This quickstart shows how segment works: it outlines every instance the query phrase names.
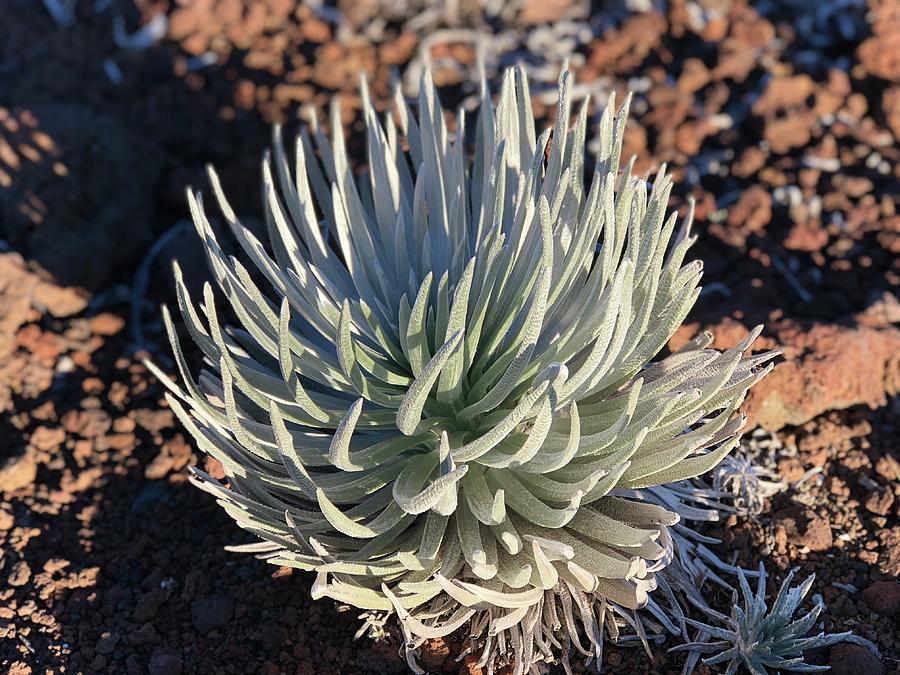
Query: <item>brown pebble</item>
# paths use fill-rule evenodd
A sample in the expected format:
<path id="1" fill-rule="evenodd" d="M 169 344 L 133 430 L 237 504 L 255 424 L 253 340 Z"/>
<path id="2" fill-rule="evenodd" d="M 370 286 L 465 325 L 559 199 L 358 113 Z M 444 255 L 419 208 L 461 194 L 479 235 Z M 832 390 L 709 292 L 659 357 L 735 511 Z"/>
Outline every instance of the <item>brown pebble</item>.
<path id="1" fill-rule="evenodd" d="M 31 577 L 31 570 L 27 562 L 23 560 L 21 560 L 14 564 L 7 580 L 9 585 L 15 587 L 21 587 L 28 583 Z"/>
<path id="2" fill-rule="evenodd" d="M 91 395 L 101 394 L 105 387 L 103 381 L 97 377 L 87 377 L 82 383 L 82 388 L 85 393 Z"/>
<path id="3" fill-rule="evenodd" d="M 0 491 L 7 492 L 12 492 L 27 487 L 33 483 L 37 475 L 37 464 L 36 460 L 31 453 L 27 453 L 18 457 L 7 459 L 5 464 L 0 465 Z"/>
<path id="4" fill-rule="evenodd" d="M 799 504 L 795 504 L 778 512 L 774 516 L 776 539 L 779 539 L 778 533 L 783 533 L 784 540 L 798 547 L 807 547 L 812 551 L 825 551 L 831 548 L 833 543 L 833 536 L 828 518 L 820 515 L 805 506 Z"/>
<path id="5" fill-rule="evenodd" d="M 900 583 L 896 580 L 883 580 L 875 582 L 863 591 L 863 597 L 867 605 L 873 610 L 884 616 L 896 616 L 900 610 Z"/>
<path id="6" fill-rule="evenodd" d="M 90 318 L 89 322 L 89 326 L 92 333 L 104 336 L 111 336 L 121 331 L 125 324 L 124 319 L 117 315 L 109 313 L 102 313 Z"/>
<path id="7" fill-rule="evenodd" d="M 869 511 L 877 515 L 885 516 L 889 514 L 894 501 L 894 496 L 891 491 L 887 490 L 883 492 L 872 492 L 866 499 L 865 504 L 865 508 Z"/>

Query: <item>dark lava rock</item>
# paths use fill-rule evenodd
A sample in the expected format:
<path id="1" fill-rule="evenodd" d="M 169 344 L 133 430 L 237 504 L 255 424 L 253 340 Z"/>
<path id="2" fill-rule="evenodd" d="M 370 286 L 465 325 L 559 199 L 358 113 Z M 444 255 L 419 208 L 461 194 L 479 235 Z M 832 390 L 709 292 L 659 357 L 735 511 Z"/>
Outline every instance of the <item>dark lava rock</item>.
<path id="1" fill-rule="evenodd" d="M 850 643 L 840 643 L 832 648 L 829 661 L 831 675 L 884 675 L 884 667 L 880 660 L 870 651 L 861 645 Z"/>
<path id="2" fill-rule="evenodd" d="M 105 655 L 109 655 L 113 653 L 120 639 L 120 635 L 115 632 L 104 632 L 95 647 L 96 651 L 100 654 Z"/>
<path id="3" fill-rule="evenodd" d="M 874 611 L 885 616 L 893 616 L 900 612 L 900 582 L 893 580 L 881 580 L 873 583 L 863 591 L 863 597 L 867 605 Z"/>
<path id="4" fill-rule="evenodd" d="M 183 662 L 181 656 L 172 652 L 167 650 L 160 649 L 154 651 L 150 659 L 148 666 L 148 671 L 149 675 L 180 675 L 183 671 Z"/>
<path id="5" fill-rule="evenodd" d="M 234 604 L 231 597 L 220 595 L 211 595 L 193 601 L 191 607 L 192 622 L 195 629 L 204 635 L 227 624 L 233 614 Z"/>

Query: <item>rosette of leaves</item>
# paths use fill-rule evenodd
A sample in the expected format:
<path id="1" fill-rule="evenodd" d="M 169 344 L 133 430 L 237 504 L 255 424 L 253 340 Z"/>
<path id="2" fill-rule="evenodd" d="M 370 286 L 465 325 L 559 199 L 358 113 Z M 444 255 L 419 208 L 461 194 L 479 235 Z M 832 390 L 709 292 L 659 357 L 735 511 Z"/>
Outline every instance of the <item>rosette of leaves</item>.
<path id="1" fill-rule="evenodd" d="M 853 637 L 851 632 L 809 635 L 823 609 L 821 602 L 816 603 L 811 611 L 801 618 L 794 620 L 794 615 L 813 584 L 816 575 L 810 575 L 800 586 L 790 587 L 795 571 L 791 571 L 782 584 L 772 606 L 768 607 L 765 599 L 766 575 L 764 566 L 759 564 L 757 591 L 753 593 L 743 569 L 737 568 L 741 597 L 735 592 L 730 616 L 725 616 L 708 608 L 704 609 L 720 626 L 710 625 L 687 619 L 689 623 L 717 641 L 711 642 L 696 642 L 678 646 L 674 650 L 687 650 L 697 653 L 714 653 L 703 661 L 708 665 L 727 664 L 725 675 L 734 675 L 742 665 L 753 675 L 764 675 L 781 671 L 798 672 L 823 672 L 829 670 L 829 666 L 807 664 L 804 658 L 804 651 L 823 648 L 842 641 L 867 642 Z"/>
<path id="2" fill-rule="evenodd" d="M 194 480 L 261 543 L 242 547 L 271 562 L 316 573 L 312 594 L 370 611 L 397 613 L 410 654 L 424 641 L 464 627 L 488 668 L 514 662 L 517 674 L 575 649 L 595 658 L 620 615 L 644 606 L 674 551 L 668 528 L 679 520 L 677 513 L 641 497 L 642 489 L 683 481 L 711 469 L 737 444 L 744 417 L 736 410 L 749 387 L 762 377 L 773 354 L 744 355 L 759 330 L 728 351 L 711 350 L 708 333 L 654 362 L 699 295 L 702 265 L 683 261 L 692 242 L 690 215 L 680 224 L 665 212 L 672 182 L 663 169 L 649 185 L 619 164 L 628 102 L 618 112 L 610 99 L 599 123 L 600 149 L 589 185 L 583 179 L 588 102 L 584 102 L 571 125 L 570 74 L 562 73 L 555 126 L 536 136 L 524 72 L 506 73 L 495 106 L 484 85 L 470 152 L 464 140 L 472 122 L 460 111 L 451 134 L 429 75 L 424 76 L 415 113 L 398 92 L 394 109 L 379 118 L 362 89 L 368 142 L 365 171 L 356 174 L 348 158 L 335 104 L 329 140 L 314 119 L 287 155 L 278 128 L 262 169 L 266 240 L 238 220 L 212 171 L 212 191 L 242 255 L 227 256 L 197 194 L 188 194 L 192 216 L 207 253 L 211 274 L 235 321 L 226 326 L 210 284 L 199 303 L 191 298 L 176 265 L 177 298 L 189 334 L 206 358 L 195 380 L 167 312 L 163 312 L 184 388 L 172 385 L 171 406 L 202 449 L 223 463 L 227 485 L 195 469 Z"/>

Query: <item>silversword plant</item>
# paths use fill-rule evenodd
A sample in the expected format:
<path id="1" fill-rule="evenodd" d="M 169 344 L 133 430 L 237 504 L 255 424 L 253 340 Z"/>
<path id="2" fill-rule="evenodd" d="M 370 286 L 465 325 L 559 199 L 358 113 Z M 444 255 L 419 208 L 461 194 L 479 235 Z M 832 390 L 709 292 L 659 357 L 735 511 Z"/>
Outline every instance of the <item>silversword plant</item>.
<path id="1" fill-rule="evenodd" d="M 742 665 L 753 675 L 764 675 L 781 671 L 800 672 L 821 672 L 829 670 L 829 666 L 807 664 L 804 659 L 804 651 L 826 647 L 842 641 L 855 641 L 850 632 L 809 635 L 824 607 L 819 601 L 805 617 L 794 620 L 794 615 L 813 584 L 815 575 L 810 575 L 800 586 L 790 587 L 795 571 L 788 573 L 770 609 L 765 602 L 766 576 L 764 565 L 760 562 L 757 589 L 755 595 L 751 590 L 744 571 L 738 568 L 738 576 L 743 607 L 735 591 L 731 615 L 727 617 L 706 608 L 706 612 L 723 627 L 687 620 L 691 624 L 717 640 L 713 642 L 698 642 L 682 645 L 672 649 L 714 654 L 703 661 L 708 665 L 726 664 L 726 675 L 734 675 Z"/>
<path id="2" fill-rule="evenodd" d="M 190 335 L 205 356 L 205 367 L 195 380 L 168 314 L 164 314 L 184 388 L 172 385 L 171 406 L 202 448 L 225 466 L 227 485 L 195 469 L 194 478 L 245 529 L 263 541 L 244 547 L 272 563 L 315 572 L 313 596 L 399 617 L 411 664 L 421 643 L 463 628 L 487 669 L 513 663 L 516 674 L 567 656 L 574 649 L 598 661 L 605 633 L 613 635 L 647 603 L 660 573 L 678 552 L 676 501 L 690 498 L 690 479 L 711 469 L 737 445 L 744 418 L 737 410 L 747 390 L 767 372 L 773 353 L 745 356 L 759 329 L 731 350 L 714 351 L 705 333 L 677 352 L 655 361 L 698 297 L 702 265 L 683 261 L 692 242 L 690 215 L 680 224 L 665 212 L 672 182 L 663 168 L 649 185 L 619 165 L 628 102 L 617 112 L 611 99 L 599 123 L 599 152 L 589 186 L 583 181 L 588 102 L 583 103 L 571 127 L 570 73 L 562 73 L 555 126 L 536 137 L 524 72 L 509 71 L 493 106 L 485 85 L 470 154 L 464 142 L 470 122 L 460 111 L 451 134 L 429 75 L 423 77 L 416 115 L 398 93 L 394 110 L 380 119 L 362 90 L 368 141 L 365 173 L 356 174 L 348 158 L 336 105 L 332 111 L 330 141 L 313 119 L 287 157 L 278 128 L 262 169 L 267 244 L 238 220 L 212 172 L 212 188 L 222 214 L 243 252 L 241 259 L 226 255 L 196 193 L 188 198 L 215 282 L 237 322 L 224 326 L 210 284 L 195 304 L 176 268 L 177 301 Z"/>

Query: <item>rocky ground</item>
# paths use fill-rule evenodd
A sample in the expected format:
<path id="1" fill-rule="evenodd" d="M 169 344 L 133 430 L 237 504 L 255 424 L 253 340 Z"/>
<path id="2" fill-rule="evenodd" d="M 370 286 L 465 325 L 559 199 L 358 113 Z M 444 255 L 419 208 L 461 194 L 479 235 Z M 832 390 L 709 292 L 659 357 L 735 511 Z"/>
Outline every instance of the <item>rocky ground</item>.
<path id="1" fill-rule="evenodd" d="M 756 429 L 746 443 L 791 486 L 771 499 L 760 518 L 731 518 L 708 531 L 722 540 L 716 551 L 749 567 L 762 558 L 777 581 L 792 567 L 817 574 L 814 590 L 825 600 L 827 631 L 851 630 L 877 644 L 881 660 L 859 645 L 838 645 L 810 658 L 844 674 L 896 672 L 900 655 L 900 478 L 900 213 L 900 3 L 894 0 L 800 2 L 672 0 L 662 14 L 597 3 L 590 19 L 573 0 L 509 3 L 498 17 L 464 1 L 455 15 L 428 13 L 426 2 L 348 2 L 300 7 L 290 0 L 192 0 L 80 0 L 73 16 L 52 18 L 42 2 L 7 0 L 0 7 L 0 578 L 0 669 L 13 673 L 404 673 L 396 639 L 354 641 L 357 615 L 309 599 L 309 578 L 222 550 L 245 537 L 205 494 L 186 485 L 185 467 L 194 462 L 218 470 L 194 451 L 141 360 L 149 355 L 170 369 L 156 305 L 172 299 L 167 264 L 177 254 L 195 284 L 204 273 L 185 219 L 184 187 L 204 185 L 203 165 L 215 163 L 241 213 L 258 214 L 257 165 L 274 120 L 294 128 L 306 108 L 320 108 L 340 92 L 352 147 L 359 147 L 357 82 L 364 71 L 379 105 L 385 105 L 394 71 L 410 92 L 421 64 L 430 59 L 446 103 L 469 105 L 477 34 L 493 33 L 485 54 L 489 76 L 511 61 L 524 60 L 536 81 L 534 108 L 540 118 L 554 114 L 548 88 L 568 55 L 584 92 L 604 104 L 608 92 L 636 91 L 626 143 L 641 173 L 669 162 L 677 178 L 675 208 L 697 199 L 706 289 L 689 323 L 673 339 L 673 348 L 705 326 L 727 347 L 755 322 L 768 325 L 758 347 L 782 345 L 785 357 L 745 404 Z M 636 650 L 609 649 L 606 664 L 623 672 L 679 673 L 683 658 L 659 646 L 650 659 Z M 479 672 L 467 661 L 456 662 L 454 643 L 434 642 L 424 658 L 433 672 Z"/>

